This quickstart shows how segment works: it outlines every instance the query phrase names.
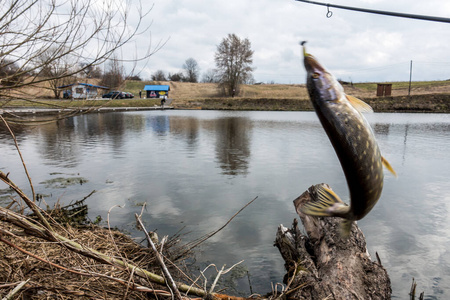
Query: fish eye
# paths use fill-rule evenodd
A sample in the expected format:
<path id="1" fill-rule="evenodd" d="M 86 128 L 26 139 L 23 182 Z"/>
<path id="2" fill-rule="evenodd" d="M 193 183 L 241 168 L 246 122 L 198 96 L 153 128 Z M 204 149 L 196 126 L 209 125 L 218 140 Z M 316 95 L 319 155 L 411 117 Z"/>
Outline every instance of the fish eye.
<path id="1" fill-rule="evenodd" d="M 312 78 L 314 79 L 318 79 L 320 76 L 321 75 L 317 72 L 316 72 L 312 74 Z"/>

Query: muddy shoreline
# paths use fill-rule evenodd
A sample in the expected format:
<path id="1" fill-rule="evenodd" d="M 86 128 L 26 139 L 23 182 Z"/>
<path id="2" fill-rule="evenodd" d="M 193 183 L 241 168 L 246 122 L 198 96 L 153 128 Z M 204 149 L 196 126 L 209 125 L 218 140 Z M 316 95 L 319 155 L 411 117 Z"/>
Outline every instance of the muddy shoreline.
<path id="1" fill-rule="evenodd" d="M 195 99 L 183 101 L 183 103 L 177 103 L 176 99 L 174 102 L 175 109 L 191 109 L 214 110 L 244 110 L 267 111 L 314 111 L 309 99 L 296 99 L 288 98 L 284 99 L 260 98 L 210 98 L 208 99 Z M 375 112 L 410 112 L 433 113 L 450 113 L 450 94 L 429 94 L 427 95 L 399 96 L 393 97 L 363 98 L 361 99 L 372 106 Z"/>
<path id="2" fill-rule="evenodd" d="M 247 98 L 243 97 L 227 98 L 218 98 L 188 99 L 174 99 L 172 105 L 164 107 L 165 110 L 219 110 L 242 111 L 313 111 L 312 105 L 309 99 L 295 98 Z M 85 105 L 66 108 L 51 108 L 39 106 L 29 106 L 12 105 L 0 108 L 0 115 L 4 116 L 8 121 L 13 122 L 18 121 L 18 118 L 26 118 L 20 122 L 38 121 L 42 122 L 48 116 L 53 120 L 56 115 L 58 119 L 88 113 L 98 113 L 153 110 L 162 110 L 162 108 L 146 102 L 142 100 L 136 105 L 132 102 L 114 103 L 114 106 L 106 106 L 103 101 L 99 106 L 95 100 L 87 106 Z M 426 94 L 421 95 L 366 98 L 362 97 L 360 98 L 371 106 L 375 112 L 404 113 L 450 113 L 450 94 Z"/>

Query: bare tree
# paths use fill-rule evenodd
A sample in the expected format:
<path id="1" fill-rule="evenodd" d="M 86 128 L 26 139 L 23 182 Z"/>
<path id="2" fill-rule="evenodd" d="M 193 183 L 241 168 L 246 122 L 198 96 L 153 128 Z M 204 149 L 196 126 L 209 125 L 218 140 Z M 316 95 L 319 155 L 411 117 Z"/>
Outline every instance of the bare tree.
<path id="1" fill-rule="evenodd" d="M 158 70 L 153 74 L 151 75 L 151 79 L 155 81 L 164 81 L 166 80 L 166 76 L 164 72 L 165 71 L 159 70 Z"/>
<path id="2" fill-rule="evenodd" d="M 6 59 L 2 59 L 0 62 L 0 76 L 1 84 L 4 86 L 8 87 L 13 86 L 23 81 L 23 75 L 19 75 L 18 73 L 19 67 L 16 62 Z"/>
<path id="3" fill-rule="evenodd" d="M 168 75 L 168 79 L 171 81 L 178 82 L 185 81 L 185 77 L 182 72 L 178 72 L 176 73 L 172 73 L 174 74 L 169 73 Z"/>
<path id="4" fill-rule="evenodd" d="M 149 28 L 142 28 L 142 19 L 147 16 L 151 9 L 146 11 L 140 6 L 133 10 L 129 1 L 109 0 L 100 1 L 88 0 L 71 1 L 63 0 L 3 0 L 0 6 L 0 65 L 16 66 L 14 74 L 6 73 L 0 74 L 0 99 L 20 98 L 30 100 L 34 99 L 33 95 L 27 94 L 23 88 L 27 86 L 41 86 L 58 79 L 70 77 L 102 64 L 109 59 L 111 55 L 119 50 L 139 35 L 147 32 Z M 133 58 L 133 62 L 146 59 L 163 46 L 165 42 L 160 42 L 153 46 L 149 44 L 146 53 Z M 71 64 L 77 68 L 72 67 L 60 72 L 47 72 L 55 65 L 60 65 L 61 59 L 70 57 Z M 6 86 L 5 82 L 14 83 Z M 19 77 L 22 80 L 12 80 Z"/>
<path id="5" fill-rule="evenodd" d="M 218 75 L 216 70 L 212 69 L 208 69 L 204 74 L 203 72 L 202 81 L 202 82 L 207 83 L 218 83 L 219 81 Z"/>
<path id="6" fill-rule="evenodd" d="M 251 66 L 253 62 L 252 55 L 253 57 L 253 52 L 251 49 L 251 43 L 247 38 L 241 39 L 234 34 L 228 34 L 217 47 L 217 51 L 215 55 L 215 60 L 220 81 L 220 83 L 224 90 L 225 94 L 232 96 L 239 91 L 239 85 L 247 81 L 250 77 L 253 70 Z"/>
<path id="7" fill-rule="evenodd" d="M 86 78 L 102 78 L 103 74 L 102 70 L 100 67 L 100 66 L 89 65 L 88 63 L 80 63 L 80 69 L 83 70 L 83 76 Z"/>
<path id="8" fill-rule="evenodd" d="M 72 83 L 74 76 L 77 72 L 78 65 L 74 64 L 76 58 L 73 57 L 69 54 L 63 56 L 56 52 L 66 51 L 63 49 L 56 47 L 54 48 L 50 48 L 47 52 L 41 53 L 39 57 L 37 57 L 36 63 L 40 68 L 38 75 L 40 79 L 46 78 L 48 83 L 47 89 L 51 90 L 55 98 L 58 99 L 60 98 L 61 91 L 58 87 Z M 43 64 L 53 57 L 58 57 L 53 60 L 51 64 Z"/>
<path id="9" fill-rule="evenodd" d="M 123 66 L 121 62 L 118 58 L 114 56 L 109 62 L 108 65 L 108 69 L 104 74 L 100 83 L 100 85 L 108 87 L 111 89 L 118 89 L 124 82 L 125 76 L 125 72 Z"/>
<path id="10" fill-rule="evenodd" d="M 185 71 L 185 73 L 184 80 L 188 82 L 194 82 L 194 83 L 198 82 L 199 72 L 199 68 L 198 64 L 196 60 L 192 58 L 188 58 L 185 62 L 183 66 L 183 68 Z"/>

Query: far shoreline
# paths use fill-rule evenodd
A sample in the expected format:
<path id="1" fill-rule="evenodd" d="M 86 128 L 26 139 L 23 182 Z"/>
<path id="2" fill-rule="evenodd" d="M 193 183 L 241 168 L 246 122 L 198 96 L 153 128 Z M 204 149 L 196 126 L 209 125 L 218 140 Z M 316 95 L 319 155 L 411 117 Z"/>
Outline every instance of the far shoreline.
<path id="1" fill-rule="evenodd" d="M 179 110 L 218 110 L 241 111 L 314 111 L 309 99 L 291 98 L 270 98 L 220 97 L 212 98 L 194 99 L 174 99 L 170 106 L 161 107 L 158 99 L 149 99 L 113 100 L 109 101 L 101 100 L 40 100 L 32 105 L 29 101 L 23 103 L 18 100 L 13 100 L 6 106 L 0 107 L 0 114 L 7 116 L 9 113 L 18 114 L 22 116 L 31 115 L 45 115 L 66 114 L 71 111 L 75 114 L 107 112 L 152 110 L 172 109 Z M 375 112 L 420 113 L 450 113 L 450 94 L 426 94 L 421 95 L 368 98 L 362 98 L 360 99 L 371 105 Z"/>
<path id="2" fill-rule="evenodd" d="M 175 99 L 173 103 L 175 109 L 190 109 L 213 110 L 255 111 L 313 111 L 312 105 L 309 99 L 284 98 L 245 98 L 238 97 L 234 98 L 219 98 L 197 99 L 187 100 L 183 101 L 182 105 L 178 105 Z M 375 112 L 406 112 L 429 113 L 450 113 L 450 94 L 428 94 L 426 95 L 400 96 L 392 97 L 362 98 L 360 99 L 372 106 Z"/>

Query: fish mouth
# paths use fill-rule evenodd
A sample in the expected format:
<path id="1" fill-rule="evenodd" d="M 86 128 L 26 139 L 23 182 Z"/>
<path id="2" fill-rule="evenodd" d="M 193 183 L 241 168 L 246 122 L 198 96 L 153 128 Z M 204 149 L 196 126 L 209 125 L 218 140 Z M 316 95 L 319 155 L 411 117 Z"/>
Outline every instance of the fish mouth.
<path id="1" fill-rule="evenodd" d="M 305 69 L 306 69 L 308 73 L 319 72 L 317 73 L 322 73 L 326 72 L 325 68 L 319 63 L 313 55 L 309 54 L 306 50 L 305 43 L 307 42 L 301 42 L 301 44 L 303 48 L 304 61 Z"/>
<path id="2" fill-rule="evenodd" d="M 314 99 L 313 102 L 334 101 L 340 99 L 343 93 L 342 87 L 339 84 L 334 78 L 332 74 L 327 71 L 318 61 L 315 57 L 307 52 L 303 42 L 302 44 L 303 48 L 304 60 L 304 65 L 307 72 L 307 88 L 311 96 L 312 92 L 321 96 Z"/>
<path id="3" fill-rule="evenodd" d="M 307 53 L 304 57 L 304 61 L 305 69 L 306 69 L 308 73 L 318 72 L 322 73 L 325 71 L 324 69 L 316 59 L 312 55 L 308 54 Z"/>

